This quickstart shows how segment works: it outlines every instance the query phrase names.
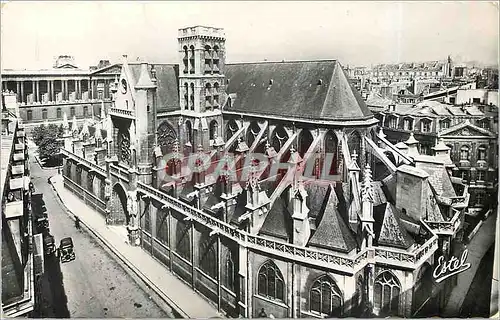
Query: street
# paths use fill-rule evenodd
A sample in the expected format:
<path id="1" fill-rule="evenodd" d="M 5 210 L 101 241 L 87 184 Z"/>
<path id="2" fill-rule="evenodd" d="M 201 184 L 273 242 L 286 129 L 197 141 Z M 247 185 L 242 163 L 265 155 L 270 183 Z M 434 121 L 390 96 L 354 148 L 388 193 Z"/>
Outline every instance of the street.
<path id="1" fill-rule="evenodd" d="M 48 317 L 123 318 L 158 318 L 173 317 L 161 309 L 134 281 L 102 246 L 84 231 L 76 229 L 73 221 L 68 215 L 47 181 L 48 177 L 57 174 L 57 169 L 42 170 L 31 154 L 31 179 L 35 187 L 35 193 L 43 193 L 43 198 L 47 211 L 50 224 L 50 232 L 55 238 L 55 244 L 59 247 L 59 241 L 66 237 L 72 237 L 76 256 L 76 260 L 61 265 L 55 255 L 45 258 L 45 273 L 41 280 L 42 303 L 35 317 Z"/>

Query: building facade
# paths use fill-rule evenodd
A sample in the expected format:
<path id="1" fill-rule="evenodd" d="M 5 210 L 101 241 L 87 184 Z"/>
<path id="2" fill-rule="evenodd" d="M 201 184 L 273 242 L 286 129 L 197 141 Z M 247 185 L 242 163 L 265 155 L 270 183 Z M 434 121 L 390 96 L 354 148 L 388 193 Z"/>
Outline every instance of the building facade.
<path id="1" fill-rule="evenodd" d="M 35 276 L 36 270 L 34 254 L 41 248 L 35 246 L 33 236 L 31 214 L 31 195 L 29 187 L 29 163 L 24 129 L 18 117 L 17 104 L 8 104 L 9 96 L 6 103 L 2 95 L 1 161 L 1 182 L 0 187 L 2 199 L 2 311 L 2 317 L 22 317 L 29 316 L 33 310 L 35 303 Z M 15 96 L 11 97 L 15 102 Z"/>
<path id="2" fill-rule="evenodd" d="M 449 153 L 445 150 L 434 157 L 418 157 L 400 150 L 376 131 L 376 120 L 348 79 L 340 63 L 334 60 L 227 64 L 225 60 L 225 38 L 223 29 L 197 26 L 178 30 L 179 64 L 130 64 L 124 59 L 116 86 L 112 90 L 113 102 L 105 118 L 94 126 L 65 125 L 64 185 L 105 216 L 108 224 L 122 225 L 127 229 L 131 245 L 139 245 L 229 316 L 258 317 L 280 317 L 411 316 L 418 313 L 432 295 L 440 306 L 455 283 L 453 277 L 439 285 L 433 284 L 431 274 L 439 256 L 452 254 L 461 232 L 464 213 L 469 198 L 467 188 L 460 183 L 453 183 L 448 172 Z"/>
<path id="3" fill-rule="evenodd" d="M 14 93 L 19 106 L 20 116 L 23 121 L 28 136 L 33 127 L 46 123 L 60 125 L 63 121 L 64 112 L 72 119 L 74 115 L 80 124 L 86 119 L 99 118 L 101 107 L 108 108 L 111 100 L 110 86 L 114 86 L 117 75 L 115 65 L 100 63 L 101 69 L 85 70 L 80 69 L 75 65 L 72 56 L 60 56 L 52 69 L 32 70 L 14 70 L 8 69 L 2 70 L 2 92 Z"/>

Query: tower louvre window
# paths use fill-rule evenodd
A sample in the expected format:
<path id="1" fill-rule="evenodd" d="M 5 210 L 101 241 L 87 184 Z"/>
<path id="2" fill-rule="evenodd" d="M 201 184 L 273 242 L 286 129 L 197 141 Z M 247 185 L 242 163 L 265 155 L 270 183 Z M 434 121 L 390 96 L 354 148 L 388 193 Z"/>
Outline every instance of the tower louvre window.
<path id="1" fill-rule="evenodd" d="M 213 62 L 213 68 L 212 66 L 213 73 L 219 73 L 220 69 L 219 62 L 219 48 L 218 46 L 214 46 L 213 49 L 212 58 L 213 56 L 212 64 Z"/>
<path id="2" fill-rule="evenodd" d="M 183 73 L 188 73 L 188 50 L 187 46 L 184 46 L 183 48 L 184 52 L 183 63 L 184 66 Z"/>
<path id="3" fill-rule="evenodd" d="M 195 50 L 194 46 L 190 46 L 190 53 L 189 51 L 190 58 L 189 62 L 190 68 L 189 72 L 192 74 L 196 73 L 195 72 Z"/>
<path id="4" fill-rule="evenodd" d="M 187 83 L 185 83 L 184 86 L 184 109 L 187 110 L 189 109 L 189 88 Z"/>
<path id="5" fill-rule="evenodd" d="M 190 86 L 191 91 L 190 94 L 190 109 L 193 110 L 194 110 L 194 94 L 195 96 L 194 87 L 194 83 L 191 83 Z"/>

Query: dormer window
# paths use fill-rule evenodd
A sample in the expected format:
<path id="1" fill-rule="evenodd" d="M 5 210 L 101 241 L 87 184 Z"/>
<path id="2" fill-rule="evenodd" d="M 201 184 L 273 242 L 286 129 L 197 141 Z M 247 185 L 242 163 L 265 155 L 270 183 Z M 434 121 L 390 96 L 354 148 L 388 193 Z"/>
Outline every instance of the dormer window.
<path id="1" fill-rule="evenodd" d="M 413 120 L 409 118 L 405 118 L 403 121 L 403 129 L 406 130 L 410 131 L 413 130 Z"/>
<path id="2" fill-rule="evenodd" d="M 487 119 L 483 119 L 479 121 L 478 120 L 479 127 L 484 129 L 489 130 L 489 121 Z"/>
<path id="3" fill-rule="evenodd" d="M 450 121 L 449 119 L 445 119 L 441 121 L 440 122 L 440 128 L 441 130 L 446 129 L 448 129 L 450 126 Z"/>
<path id="4" fill-rule="evenodd" d="M 426 119 L 423 119 L 421 122 L 421 132 L 431 132 L 431 121 Z"/>

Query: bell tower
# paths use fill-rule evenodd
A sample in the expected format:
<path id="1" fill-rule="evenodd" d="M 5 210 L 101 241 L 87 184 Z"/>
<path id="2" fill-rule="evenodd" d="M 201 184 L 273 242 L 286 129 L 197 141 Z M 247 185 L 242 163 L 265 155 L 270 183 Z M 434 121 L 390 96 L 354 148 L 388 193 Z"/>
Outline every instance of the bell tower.
<path id="1" fill-rule="evenodd" d="M 178 40 L 179 56 L 180 60 L 179 69 L 179 93 L 181 114 L 183 118 L 183 143 L 185 148 L 192 152 L 196 151 L 198 145 L 202 146 L 204 150 L 210 150 L 217 136 L 221 138 L 222 118 L 221 109 L 226 100 L 225 89 L 225 34 L 223 29 L 202 26 L 179 29 Z"/>

